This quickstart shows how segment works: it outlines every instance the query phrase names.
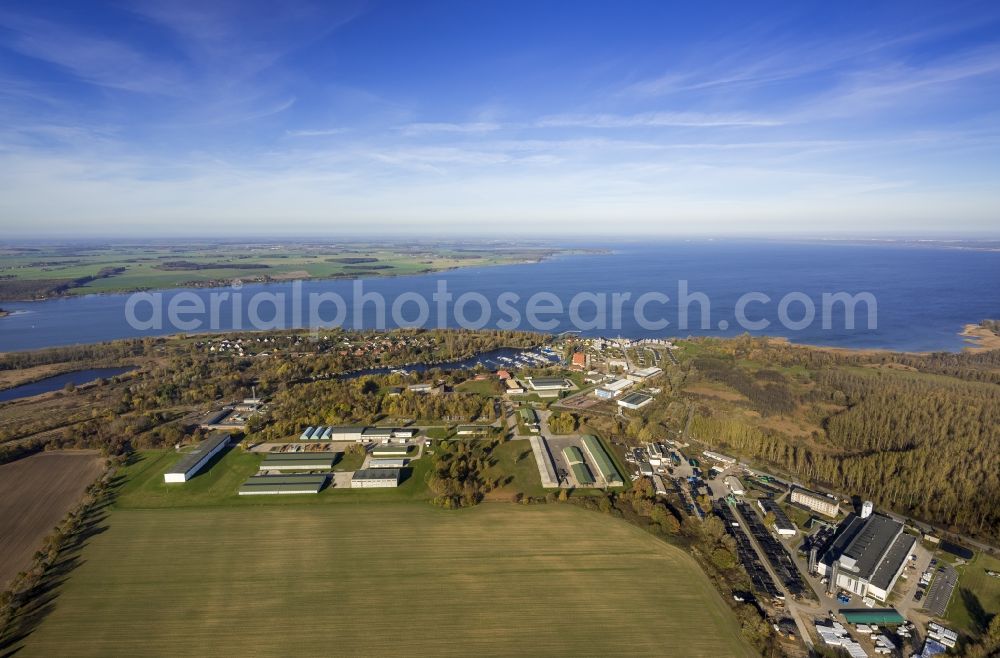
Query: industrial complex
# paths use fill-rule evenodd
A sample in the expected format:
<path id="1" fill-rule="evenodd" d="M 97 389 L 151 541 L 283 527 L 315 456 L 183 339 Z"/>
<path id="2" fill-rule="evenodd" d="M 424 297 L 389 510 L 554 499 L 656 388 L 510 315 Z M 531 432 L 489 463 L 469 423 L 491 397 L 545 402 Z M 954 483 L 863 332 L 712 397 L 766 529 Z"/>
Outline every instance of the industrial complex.
<path id="1" fill-rule="evenodd" d="M 917 538 L 905 533 L 903 524 L 883 515 L 873 514 L 866 517 L 859 515 L 850 515 L 842 524 L 826 549 L 816 563 L 817 573 L 828 578 L 828 588 L 840 588 L 854 593 L 861 597 L 871 597 L 878 601 L 885 601 L 902 572 Z"/>

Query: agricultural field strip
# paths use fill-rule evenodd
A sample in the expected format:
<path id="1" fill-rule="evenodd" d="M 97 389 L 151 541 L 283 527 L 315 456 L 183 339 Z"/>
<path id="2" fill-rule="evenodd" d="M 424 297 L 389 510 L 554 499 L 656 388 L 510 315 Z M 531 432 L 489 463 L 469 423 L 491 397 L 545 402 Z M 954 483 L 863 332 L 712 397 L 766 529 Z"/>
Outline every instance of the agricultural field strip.
<path id="1" fill-rule="evenodd" d="M 453 513 L 417 504 L 361 505 L 319 509 L 306 507 L 145 510 L 115 510 L 108 533 L 95 537 L 61 593 L 58 606 L 29 639 L 22 655 L 174 654 L 179 636 L 204 655 L 319 653 L 332 651 L 347 655 L 498 655 L 502 654 L 599 655 L 628 649 L 641 654 L 664 653 L 670 638 L 686 632 L 685 652 L 689 656 L 752 655 L 739 638 L 735 618 L 690 557 L 619 520 L 569 507 L 524 508 L 498 503 Z M 400 628 L 400 634 L 376 631 L 384 627 Z"/>

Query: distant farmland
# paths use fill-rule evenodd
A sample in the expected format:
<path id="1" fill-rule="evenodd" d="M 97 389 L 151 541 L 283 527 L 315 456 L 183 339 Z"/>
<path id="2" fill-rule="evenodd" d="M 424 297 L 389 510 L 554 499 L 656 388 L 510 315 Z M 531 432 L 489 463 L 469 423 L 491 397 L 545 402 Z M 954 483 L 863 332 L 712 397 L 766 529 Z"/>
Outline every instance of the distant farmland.
<path id="1" fill-rule="evenodd" d="M 450 512 L 417 503 L 361 503 L 356 505 L 188 508 L 113 511 L 108 531 L 93 538 L 59 594 L 54 610 L 28 638 L 19 656 L 86 655 L 305 655 L 541 655 L 676 654 L 682 636 L 684 656 L 750 656 L 753 652 L 740 638 L 737 620 L 690 557 L 622 521 L 569 506 L 521 507 L 503 503 Z"/>
<path id="2" fill-rule="evenodd" d="M 91 451 L 59 452 L 41 453 L 0 466 L 0 590 L 15 575 L 29 566 L 33 554 L 40 547 L 42 540 L 80 499 L 86 488 L 101 472 L 101 459 L 97 452 Z"/>

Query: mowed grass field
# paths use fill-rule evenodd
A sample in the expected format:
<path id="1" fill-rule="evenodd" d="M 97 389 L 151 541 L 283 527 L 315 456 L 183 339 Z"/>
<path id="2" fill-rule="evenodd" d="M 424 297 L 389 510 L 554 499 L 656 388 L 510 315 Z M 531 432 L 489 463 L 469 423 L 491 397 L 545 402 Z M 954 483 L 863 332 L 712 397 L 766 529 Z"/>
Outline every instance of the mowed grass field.
<path id="1" fill-rule="evenodd" d="M 372 503 L 355 505 L 114 510 L 108 531 L 91 538 L 80 565 L 61 588 L 53 611 L 25 641 L 19 656 L 153 656 L 186 653 L 203 656 L 243 655 L 266 656 L 315 655 L 419 656 L 546 655 L 600 656 L 612 654 L 706 656 L 751 656 L 754 652 L 740 639 L 737 620 L 690 557 L 620 520 L 565 505 L 528 507 L 499 503 L 450 512 L 419 503 Z"/>
<path id="2" fill-rule="evenodd" d="M 959 568 L 960 575 L 958 584 L 946 612 L 946 618 L 965 631 L 975 634 L 981 633 L 994 615 L 1000 614 L 1000 579 L 987 575 L 987 570 L 1000 572 L 1000 559 L 979 552 L 969 564 Z"/>
<path id="3" fill-rule="evenodd" d="M 102 470 L 102 459 L 96 451 L 54 451 L 40 453 L 0 466 L 0 590 L 4 587 L 12 577 L 30 565 L 33 554 L 40 548 L 43 539 L 81 498 L 88 485 L 95 480 Z"/>

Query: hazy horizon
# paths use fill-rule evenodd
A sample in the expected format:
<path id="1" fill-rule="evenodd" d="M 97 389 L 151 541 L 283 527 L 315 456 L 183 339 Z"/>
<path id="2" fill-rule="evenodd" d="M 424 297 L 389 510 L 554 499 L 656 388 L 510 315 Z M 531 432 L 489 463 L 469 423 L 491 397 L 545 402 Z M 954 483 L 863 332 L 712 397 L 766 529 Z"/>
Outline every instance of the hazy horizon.
<path id="1" fill-rule="evenodd" d="M 325 236 L 637 237 L 983 237 L 1000 234 L 1000 139 L 995 98 L 1000 97 L 1000 6 L 980 1 L 959 6 L 909 2 L 761 8 L 741 3 L 696 7 L 646 3 L 565 7 L 532 3 L 274 2 L 218 3 L 140 1 L 135 3 L 13 3 L 0 8 L 0 227 L 6 238 L 104 237 Z"/>

